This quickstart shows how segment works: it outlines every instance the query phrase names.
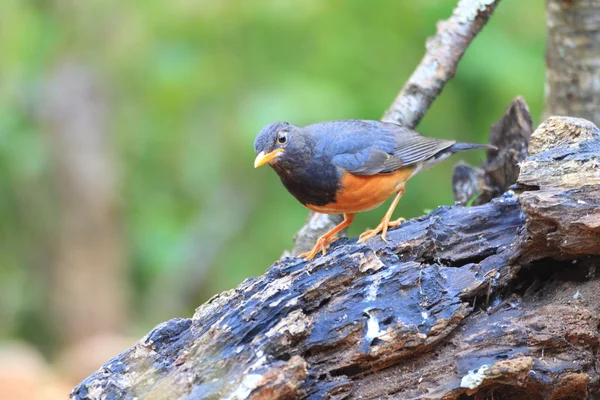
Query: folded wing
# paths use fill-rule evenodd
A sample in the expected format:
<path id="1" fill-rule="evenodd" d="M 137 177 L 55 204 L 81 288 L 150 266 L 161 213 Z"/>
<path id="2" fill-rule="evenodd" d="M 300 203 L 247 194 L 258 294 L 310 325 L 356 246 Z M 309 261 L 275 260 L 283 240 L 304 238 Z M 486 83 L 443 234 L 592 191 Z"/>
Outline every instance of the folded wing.
<path id="1" fill-rule="evenodd" d="M 317 136 L 318 145 L 323 149 L 324 155 L 330 157 L 334 165 L 356 175 L 370 175 L 394 172 L 401 168 L 417 164 L 430 158 L 453 145 L 456 141 L 426 137 L 413 130 L 396 125 L 374 121 L 348 120 L 350 121 L 339 121 L 335 124 L 322 123 L 312 129 Z M 320 135 L 318 134 L 328 130 L 327 134 Z"/>

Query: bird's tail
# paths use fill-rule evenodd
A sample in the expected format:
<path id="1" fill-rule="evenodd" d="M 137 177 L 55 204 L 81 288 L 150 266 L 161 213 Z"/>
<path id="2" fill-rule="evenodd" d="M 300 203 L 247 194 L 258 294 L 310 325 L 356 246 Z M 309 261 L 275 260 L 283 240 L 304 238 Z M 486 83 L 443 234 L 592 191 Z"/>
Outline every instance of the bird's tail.
<path id="1" fill-rule="evenodd" d="M 444 160 L 449 157 L 453 154 L 457 152 L 470 150 L 481 149 L 488 149 L 497 150 L 497 147 L 487 144 L 461 143 L 456 143 L 452 145 L 437 153 L 433 156 L 421 162 L 415 171 L 413 175 L 417 173 L 428 169 Z"/>
<path id="2" fill-rule="evenodd" d="M 447 151 L 451 153 L 453 153 L 463 151 L 479 149 L 485 149 L 498 150 L 495 146 L 487 144 L 464 143 L 455 143 L 446 150 Z"/>

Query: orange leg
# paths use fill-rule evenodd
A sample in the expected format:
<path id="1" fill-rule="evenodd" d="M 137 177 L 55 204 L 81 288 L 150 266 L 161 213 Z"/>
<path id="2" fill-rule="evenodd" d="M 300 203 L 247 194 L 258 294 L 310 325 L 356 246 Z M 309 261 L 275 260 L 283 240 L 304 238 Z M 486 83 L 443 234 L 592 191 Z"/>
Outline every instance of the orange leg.
<path id="1" fill-rule="evenodd" d="M 361 242 L 365 242 L 375 236 L 381 231 L 381 236 L 384 241 L 386 240 L 386 234 L 389 227 L 393 227 L 398 226 L 405 221 L 402 217 L 395 221 L 390 221 L 394 211 L 400 199 L 404 193 L 404 185 L 397 193 L 384 217 L 379 225 L 374 229 L 366 231 L 360 235 L 359 240 Z"/>
<path id="2" fill-rule="evenodd" d="M 351 225 L 355 217 L 355 213 L 345 213 L 344 216 L 344 220 L 338 225 L 320 237 L 317 242 L 313 249 L 309 252 L 300 254 L 299 257 L 301 257 L 308 261 L 314 258 L 320 249 L 324 255 L 326 252 L 326 247 L 338 238 L 333 237 L 335 234 Z"/>

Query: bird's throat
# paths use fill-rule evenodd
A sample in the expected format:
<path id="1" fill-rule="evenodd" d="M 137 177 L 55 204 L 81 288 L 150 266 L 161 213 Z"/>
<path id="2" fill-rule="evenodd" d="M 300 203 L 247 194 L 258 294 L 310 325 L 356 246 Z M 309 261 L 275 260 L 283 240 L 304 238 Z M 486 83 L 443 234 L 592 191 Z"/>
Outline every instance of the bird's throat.
<path id="1" fill-rule="evenodd" d="M 273 165 L 273 169 L 277 172 L 283 184 L 286 188 L 298 201 L 304 205 L 325 205 L 336 201 L 336 194 L 339 187 L 339 173 L 333 165 L 329 167 L 325 166 L 313 166 L 303 169 L 289 169 L 282 165 Z"/>

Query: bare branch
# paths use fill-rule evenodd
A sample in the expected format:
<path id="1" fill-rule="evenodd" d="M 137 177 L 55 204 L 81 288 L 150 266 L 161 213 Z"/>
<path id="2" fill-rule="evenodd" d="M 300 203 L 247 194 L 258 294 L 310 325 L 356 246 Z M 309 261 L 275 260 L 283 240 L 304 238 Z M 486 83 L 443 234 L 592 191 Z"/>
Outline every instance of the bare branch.
<path id="1" fill-rule="evenodd" d="M 414 128 L 421 120 L 448 81 L 454 77 L 459 63 L 467 48 L 486 23 L 500 0 L 460 0 L 451 17 L 447 20 L 438 22 L 436 35 L 428 39 L 426 46 L 426 52 L 421 62 L 404 86 L 399 94 L 382 118 L 383 121 L 395 123 Z"/>

